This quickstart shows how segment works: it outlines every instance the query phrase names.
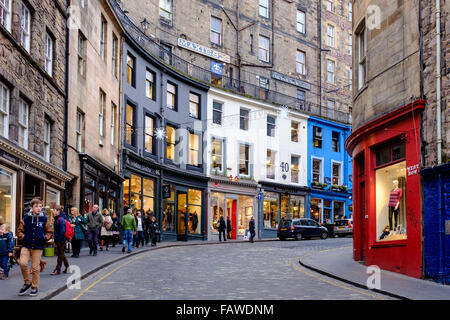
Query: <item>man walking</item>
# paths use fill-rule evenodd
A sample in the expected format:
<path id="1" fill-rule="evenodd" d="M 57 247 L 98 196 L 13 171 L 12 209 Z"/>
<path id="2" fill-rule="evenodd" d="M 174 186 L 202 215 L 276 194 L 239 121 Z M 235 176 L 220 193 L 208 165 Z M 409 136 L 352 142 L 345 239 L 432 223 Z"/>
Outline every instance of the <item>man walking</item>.
<path id="1" fill-rule="evenodd" d="M 87 232 L 88 242 L 90 250 L 89 254 L 91 255 L 93 252 L 93 256 L 97 255 L 98 240 L 100 228 L 103 226 L 104 221 L 103 217 L 98 211 L 99 208 L 97 204 L 94 204 L 92 212 L 89 212 L 87 216 L 87 226 L 88 228 Z"/>
<path id="2" fill-rule="evenodd" d="M 42 208 L 42 202 L 38 197 L 31 200 L 31 211 L 24 214 L 24 218 L 20 223 L 17 234 L 19 240 L 22 241 L 23 246 L 21 250 L 19 262 L 24 282 L 23 286 L 18 295 L 25 295 L 27 291 L 31 288 L 30 296 L 37 296 L 38 292 L 40 267 L 40 259 L 46 242 L 50 240 L 52 236 L 52 231 L 51 226 Z M 32 280 L 30 281 L 29 276 L 28 263 L 31 258 L 32 264 Z"/>
<path id="3" fill-rule="evenodd" d="M 127 246 L 128 244 L 128 248 L 127 252 L 131 254 L 131 250 L 133 242 L 133 233 L 136 233 L 137 229 L 135 217 L 131 215 L 132 211 L 131 209 L 128 209 L 127 212 L 122 218 L 121 224 L 123 232 L 123 245 L 122 252 L 124 253 Z"/>
<path id="4" fill-rule="evenodd" d="M 255 221 L 253 216 L 252 216 L 250 221 L 249 224 L 250 238 L 250 242 L 254 243 L 254 240 L 253 240 L 255 236 Z"/>
<path id="5" fill-rule="evenodd" d="M 61 267 L 64 261 L 65 270 L 62 272 L 66 273 L 69 266 L 68 258 L 65 256 L 66 236 L 65 238 L 66 226 L 66 216 L 63 210 L 63 206 L 58 205 L 53 209 L 54 223 L 54 238 L 55 246 L 57 250 L 57 264 L 54 270 L 50 275 L 59 275 L 61 272 Z"/>

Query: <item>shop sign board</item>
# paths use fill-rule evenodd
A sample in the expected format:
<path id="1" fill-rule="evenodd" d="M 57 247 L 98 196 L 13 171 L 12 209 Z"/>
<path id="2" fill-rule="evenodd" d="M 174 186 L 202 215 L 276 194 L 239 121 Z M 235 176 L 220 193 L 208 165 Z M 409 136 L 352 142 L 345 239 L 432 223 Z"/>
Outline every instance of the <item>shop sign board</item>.
<path id="1" fill-rule="evenodd" d="M 408 176 L 410 176 L 418 174 L 419 166 L 419 164 L 415 164 L 415 165 L 407 167 Z"/>
<path id="2" fill-rule="evenodd" d="M 167 199 L 171 197 L 171 189 L 170 184 L 164 184 L 163 187 L 163 199 Z"/>
<path id="3" fill-rule="evenodd" d="M 186 39 L 178 38 L 178 46 L 197 53 L 204 55 L 216 60 L 222 61 L 226 63 L 230 63 L 231 62 L 231 58 L 227 55 L 210 48 L 201 45 L 187 40 Z"/>
<path id="4" fill-rule="evenodd" d="M 220 63 L 214 61 L 211 61 L 211 73 L 217 76 L 222 77 L 223 73 L 223 65 L 224 64 Z"/>
<path id="5" fill-rule="evenodd" d="M 311 84 L 305 81 L 300 80 L 274 71 L 272 71 L 271 77 L 277 80 L 285 82 L 293 85 L 307 90 L 311 90 Z"/>

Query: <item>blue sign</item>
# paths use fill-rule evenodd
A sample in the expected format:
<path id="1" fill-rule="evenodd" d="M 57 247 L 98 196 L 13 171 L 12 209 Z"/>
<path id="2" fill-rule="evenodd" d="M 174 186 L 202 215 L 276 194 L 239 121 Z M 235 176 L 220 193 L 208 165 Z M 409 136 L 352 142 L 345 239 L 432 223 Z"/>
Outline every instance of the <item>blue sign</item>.
<path id="1" fill-rule="evenodd" d="M 211 73 L 212 73 L 218 76 L 222 77 L 223 73 L 223 65 L 224 64 L 213 61 L 211 61 Z"/>
<path id="2" fill-rule="evenodd" d="M 258 193 L 258 200 L 261 200 L 262 198 L 263 193 L 262 195 L 262 193 Z"/>

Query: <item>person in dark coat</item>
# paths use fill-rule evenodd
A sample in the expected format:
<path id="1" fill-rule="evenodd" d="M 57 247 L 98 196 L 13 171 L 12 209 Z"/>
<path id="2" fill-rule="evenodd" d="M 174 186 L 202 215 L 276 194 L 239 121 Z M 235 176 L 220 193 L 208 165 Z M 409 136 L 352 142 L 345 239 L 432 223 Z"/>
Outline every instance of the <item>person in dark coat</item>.
<path id="1" fill-rule="evenodd" d="M 120 229 L 121 229 L 120 225 L 120 221 L 116 213 L 114 212 L 113 211 L 112 218 L 113 224 L 111 228 L 113 234 L 112 239 L 112 247 L 116 247 L 114 246 L 119 242 L 120 234 Z"/>
<path id="2" fill-rule="evenodd" d="M 149 227 L 150 235 L 152 242 L 151 246 L 156 246 L 156 243 L 158 238 L 160 234 L 159 225 L 156 220 L 155 216 L 153 216 L 152 215 L 151 220 Z"/>
<path id="3" fill-rule="evenodd" d="M 151 235 L 150 225 L 151 223 L 151 218 L 152 214 L 151 210 L 148 210 L 146 214 L 145 212 L 144 223 L 144 233 L 145 243 L 146 245 L 149 243 Z"/>
<path id="4" fill-rule="evenodd" d="M 71 257 L 78 258 L 80 253 L 81 247 L 81 242 L 86 239 L 84 233 L 86 229 L 87 231 L 87 220 L 79 213 L 78 208 L 74 207 L 70 208 L 71 215 L 69 218 L 71 224 L 74 229 L 74 236 L 71 241 L 73 253 Z"/>
<path id="5" fill-rule="evenodd" d="M 57 249 L 57 256 L 58 254 L 57 264 L 54 270 L 50 275 L 59 275 L 61 272 L 61 268 L 63 262 L 66 269 L 62 272 L 66 273 L 69 266 L 68 258 L 65 256 L 66 236 L 65 238 L 66 226 L 66 216 L 63 211 L 63 207 L 58 205 L 53 209 L 54 223 L 54 242 Z"/>
<path id="6" fill-rule="evenodd" d="M 250 238 L 250 242 L 254 243 L 254 240 L 253 240 L 255 236 L 255 220 L 253 216 L 252 216 L 250 221 L 249 224 Z"/>
<path id="7" fill-rule="evenodd" d="M 230 239 L 231 239 L 231 234 L 232 228 L 231 221 L 229 217 L 227 217 L 227 227 L 226 225 L 227 231 L 227 238 Z"/>
<path id="8" fill-rule="evenodd" d="M 223 241 L 221 239 L 221 235 L 223 234 L 224 241 L 226 241 L 226 236 L 225 232 L 226 228 L 226 224 L 224 219 L 223 216 L 221 216 L 219 221 L 219 225 L 218 229 L 219 233 L 219 241 Z"/>

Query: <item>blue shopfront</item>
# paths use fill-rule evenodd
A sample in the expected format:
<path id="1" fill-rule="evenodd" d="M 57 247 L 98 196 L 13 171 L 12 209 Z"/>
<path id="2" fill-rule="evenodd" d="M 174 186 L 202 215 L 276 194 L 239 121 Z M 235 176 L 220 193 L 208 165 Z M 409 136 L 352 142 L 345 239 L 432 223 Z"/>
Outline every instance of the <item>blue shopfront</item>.
<path id="1" fill-rule="evenodd" d="M 311 116 L 308 120 L 308 178 L 307 183 L 311 190 L 308 195 L 307 208 L 308 217 L 315 220 L 320 223 L 333 223 L 336 219 L 352 217 L 352 160 L 345 150 L 344 143 L 351 132 L 351 126 Z"/>

